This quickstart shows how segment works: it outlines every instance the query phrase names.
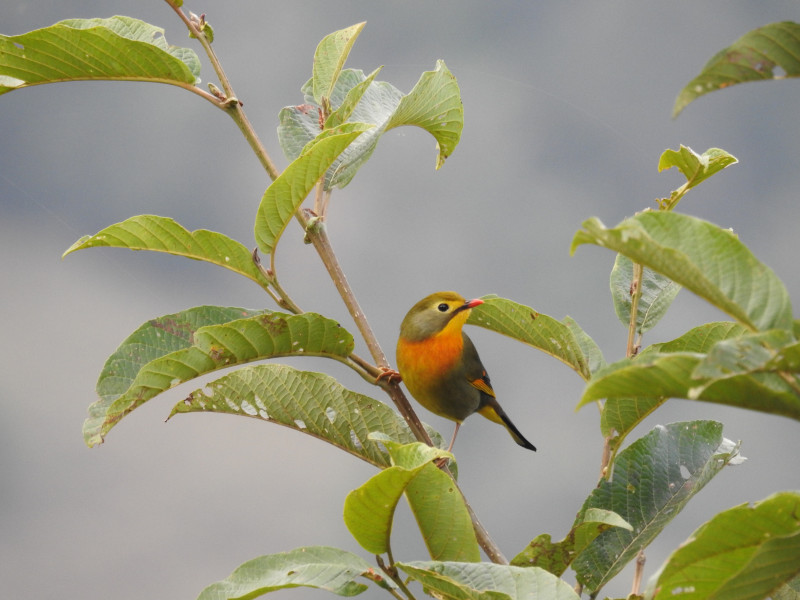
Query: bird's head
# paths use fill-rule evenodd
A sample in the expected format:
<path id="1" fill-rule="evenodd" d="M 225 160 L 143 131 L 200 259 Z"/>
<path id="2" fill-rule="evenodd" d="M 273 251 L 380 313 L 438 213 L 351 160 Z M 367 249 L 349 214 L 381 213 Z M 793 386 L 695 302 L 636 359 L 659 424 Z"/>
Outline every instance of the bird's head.
<path id="1" fill-rule="evenodd" d="M 406 315 L 401 325 L 400 336 L 409 341 L 416 342 L 427 339 L 446 330 L 455 332 L 459 332 L 470 313 L 470 309 L 484 302 L 480 298 L 467 301 L 460 295 L 454 292 L 445 291 L 432 294 L 417 302 Z"/>

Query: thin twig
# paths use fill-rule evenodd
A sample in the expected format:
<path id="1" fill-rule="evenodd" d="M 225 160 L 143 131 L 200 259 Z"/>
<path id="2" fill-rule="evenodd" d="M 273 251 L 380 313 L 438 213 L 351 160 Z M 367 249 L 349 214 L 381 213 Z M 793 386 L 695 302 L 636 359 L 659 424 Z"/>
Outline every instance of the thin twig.
<path id="1" fill-rule="evenodd" d="M 637 556 L 635 563 L 635 569 L 631 592 L 630 596 L 638 596 L 640 592 L 641 580 L 642 582 L 644 568 L 646 561 L 644 550 L 644 548 L 641 548 Z"/>

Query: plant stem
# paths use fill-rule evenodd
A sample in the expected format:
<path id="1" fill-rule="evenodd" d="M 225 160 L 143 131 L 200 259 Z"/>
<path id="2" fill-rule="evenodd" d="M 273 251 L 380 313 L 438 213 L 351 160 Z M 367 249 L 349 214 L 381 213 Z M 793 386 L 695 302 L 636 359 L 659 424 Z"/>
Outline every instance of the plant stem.
<path id="1" fill-rule="evenodd" d="M 630 318 L 626 351 L 626 357 L 631 358 L 638 352 L 635 341 L 636 335 L 638 306 L 641 295 L 641 285 L 643 274 L 643 265 L 639 263 L 633 263 L 633 276 L 631 284 L 631 299 Z"/>

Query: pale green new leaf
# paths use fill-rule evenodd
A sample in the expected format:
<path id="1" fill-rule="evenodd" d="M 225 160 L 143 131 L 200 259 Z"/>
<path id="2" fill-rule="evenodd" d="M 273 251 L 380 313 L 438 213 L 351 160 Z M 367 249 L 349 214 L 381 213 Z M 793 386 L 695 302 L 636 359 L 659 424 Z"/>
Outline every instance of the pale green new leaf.
<path id="1" fill-rule="evenodd" d="M 760 600 L 775 593 L 794 581 L 800 570 L 800 497 L 797 492 L 780 492 L 752 505 L 744 504 L 719 513 L 693 533 L 691 537 L 674 552 L 648 584 L 645 597 L 649 599 L 678 598 L 689 600 Z"/>
<path id="2" fill-rule="evenodd" d="M 208 262 L 225 268 L 249 278 L 265 288 L 270 284 L 254 263 L 251 252 L 242 244 L 220 233 L 202 229 L 190 232 L 172 219 L 153 215 L 139 215 L 105 228 L 94 235 L 82 237 L 64 252 L 64 256 L 81 249 L 97 247 L 112 247 L 162 252 Z"/>
<path id="3" fill-rule="evenodd" d="M 560 360 L 587 380 L 591 377 L 590 367 L 602 363 L 602 357 L 596 345 L 587 334 L 575 335 L 583 331 L 572 320 L 560 322 L 531 308 L 513 301 L 491 295 L 483 297 L 484 303 L 473 308 L 466 323 L 477 325 L 508 336 L 541 350 Z"/>
<path id="4" fill-rule="evenodd" d="M 402 444 L 417 441 L 402 417 L 386 405 L 374 399 L 346 389 L 332 377 L 326 374 L 302 371 L 281 364 L 263 364 L 239 369 L 194 391 L 184 400 L 175 405 L 170 415 L 198 412 L 208 412 L 240 415 L 282 425 L 330 443 L 378 467 L 390 467 L 389 456 L 382 443 L 370 437 L 371 432 L 381 433 Z M 428 429 L 435 443 L 441 447 L 444 443 L 439 434 Z"/>
<path id="5" fill-rule="evenodd" d="M 346 122 L 350 117 L 366 91 L 372 83 L 377 75 L 382 70 L 382 66 L 376 69 L 362 81 L 349 89 L 344 99 L 339 107 L 329 115 L 325 123 L 325 131 L 331 128 L 335 128 Z"/>
<path id="6" fill-rule="evenodd" d="M 117 16 L 106 19 L 73 19 L 63 21 L 51 26 L 15 36 L 0 35 L 0 94 L 28 86 L 65 81 L 92 80 L 145 81 L 171 84 L 191 89 L 199 79 L 200 61 L 192 50 L 168 45 L 162 29 L 130 17 Z"/>
<path id="7" fill-rule="evenodd" d="M 323 98 L 329 99 L 349 54 L 358 36 L 363 29 L 366 23 L 362 22 L 352 26 L 332 33 L 326 36 L 318 45 L 314 56 L 312 81 L 314 99 L 318 105 L 322 105 Z"/>
<path id="8" fill-rule="evenodd" d="M 353 337 L 336 322 L 313 313 L 290 315 L 270 311 L 256 312 L 238 308 L 200 307 L 149 321 L 132 334 L 108 360 L 96 386 L 101 399 L 89 407 L 90 415 L 84 425 L 85 442 L 91 446 L 102 442 L 105 435 L 125 416 L 158 394 L 205 373 L 251 361 L 290 355 L 305 356 L 324 356 L 341 360 L 353 352 Z"/>
<path id="9" fill-rule="evenodd" d="M 721 436 L 722 424 L 710 421 L 695 421 L 659 426 L 620 452 L 614 464 L 613 477 L 603 480 L 587 499 L 578 515 L 576 523 L 585 519 L 585 512 L 594 507 L 614 512 L 632 526 L 632 530 L 616 527 L 599 534 L 572 563 L 577 580 L 593 595 L 612 578 L 662 531 L 694 495 L 728 463 L 739 461 L 738 446 Z"/>
<path id="10" fill-rule="evenodd" d="M 360 70 L 345 69 L 341 71 L 330 99 L 334 111 L 330 125 L 341 123 L 343 118 L 374 126 L 349 147 L 333 164 L 325 176 L 325 190 L 346 186 L 373 152 L 381 136 L 391 128 L 406 125 L 421 127 L 433 135 L 438 145 L 437 169 L 456 148 L 463 126 L 463 112 L 458 85 L 455 78 L 442 61 L 438 61 L 435 70 L 424 73 L 410 93 L 405 95 L 392 85 L 382 81 L 374 81 L 375 71 L 368 77 Z M 293 160 L 307 144 L 320 135 L 320 108 L 314 97 L 313 83 L 310 79 L 302 88 L 305 104 L 283 108 L 279 116 L 280 122 L 278 130 L 280 144 L 287 157 Z"/>
<path id="11" fill-rule="evenodd" d="M 336 548 L 320 546 L 298 548 L 288 552 L 263 556 L 247 561 L 234 570 L 232 574 L 225 579 L 212 584 L 203 590 L 196 600 L 249 600 L 277 590 L 300 587 L 306 587 L 324 590 L 342 596 L 354 596 L 366 590 L 368 586 L 358 579 L 373 570 L 369 563 L 354 554 Z M 392 581 L 386 577 L 383 587 L 396 587 Z"/>
<path id="12" fill-rule="evenodd" d="M 389 441 L 383 441 L 392 457 L 393 466 L 380 472 L 347 496 L 344 511 L 345 524 L 362 547 L 372 554 L 383 554 L 390 550 L 390 537 L 396 506 L 401 496 L 406 494 L 432 558 L 439 560 L 475 562 L 480 560 L 480 554 L 471 520 L 462 497 L 449 477 L 431 462 L 437 458 L 452 457 L 449 453 L 418 443 L 402 446 Z"/>
<path id="13" fill-rule="evenodd" d="M 555 575 L 559 576 L 563 574 L 575 558 L 600 534 L 613 527 L 620 527 L 631 530 L 631 526 L 617 514 L 607 510 L 595 508 L 589 508 L 583 515 L 583 519 L 575 523 L 570 531 L 561 542 L 552 542 L 550 534 L 542 534 L 530 542 L 528 546 L 511 561 L 512 565 L 524 567 L 533 566 L 542 568 Z"/>
<path id="14" fill-rule="evenodd" d="M 771 24 L 752 30 L 740 38 L 730 46 L 718 52 L 705 64 L 700 73 L 683 88 L 676 99 L 672 114 L 675 118 L 688 104 L 704 94 L 744 82 L 787 78 L 800 76 L 800 24 L 786 21 Z M 776 73 L 776 67 L 781 69 L 783 73 Z"/>
<path id="15" fill-rule="evenodd" d="M 544 570 L 537 567 L 526 568 L 488 563 L 426 562 L 397 563 L 398 567 L 413 579 L 418 581 L 437 598 L 447 600 L 579 600 L 579 596 L 567 582 Z"/>
<path id="16" fill-rule="evenodd" d="M 678 168 L 687 179 L 687 189 L 694 187 L 725 168 L 738 162 L 736 158 L 724 150 L 717 148 L 710 148 L 702 154 L 698 154 L 688 147 L 681 144 L 679 150 L 668 149 L 662 153 L 658 165 L 658 172 L 674 167 Z"/>
<path id="17" fill-rule="evenodd" d="M 639 284 L 641 291 L 637 309 L 636 324 L 637 333 L 647 333 L 664 315 L 679 291 L 682 287 L 663 275 L 645 267 Z M 627 327 L 630 323 L 632 300 L 633 262 L 626 256 L 618 253 L 610 277 L 610 284 L 613 303 L 615 311 L 620 321 Z"/>
<path id="18" fill-rule="evenodd" d="M 625 220 L 613 229 L 606 228 L 597 218 L 587 220 L 573 238 L 572 253 L 581 244 L 595 244 L 626 255 L 634 261 L 649 267 L 695 293 L 752 330 L 792 329 L 792 310 L 787 290 L 772 270 L 757 260 L 735 234 L 703 220 L 674 212 L 648 211 Z"/>
<path id="19" fill-rule="evenodd" d="M 265 254 L 272 254 L 280 237 L 294 214 L 320 178 L 340 154 L 362 133 L 357 131 L 324 137 L 293 161 L 267 189 L 258 208 L 255 224 L 255 238 L 260 250 Z"/>

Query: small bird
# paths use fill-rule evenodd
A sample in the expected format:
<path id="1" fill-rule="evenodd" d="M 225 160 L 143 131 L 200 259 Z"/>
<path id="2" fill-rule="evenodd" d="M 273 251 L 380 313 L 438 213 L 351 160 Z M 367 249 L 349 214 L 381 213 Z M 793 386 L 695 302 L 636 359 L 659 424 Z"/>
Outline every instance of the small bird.
<path id="1" fill-rule="evenodd" d="M 448 451 L 452 449 L 459 428 L 464 419 L 476 412 L 488 419 L 505 427 L 517 444 L 530 450 L 537 450 L 518 430 L 497 402 L 486 371 L 471 340 L 462 330 L 472 308 L 483 303 L 481 299 L 466 300 L 457 293 L 445 291 L 432 294 L 416 303 L 402 320 L 396 353 L 399 373 L 411 395 L 425 408 L 437 415 L 455 421 L 456 425 Z"/>

